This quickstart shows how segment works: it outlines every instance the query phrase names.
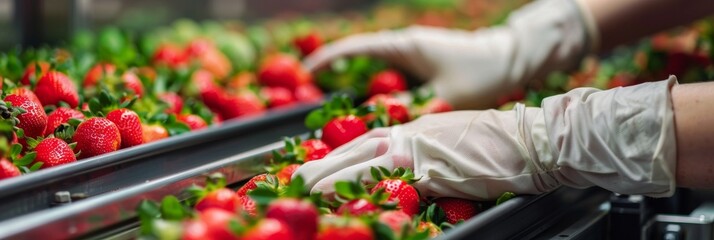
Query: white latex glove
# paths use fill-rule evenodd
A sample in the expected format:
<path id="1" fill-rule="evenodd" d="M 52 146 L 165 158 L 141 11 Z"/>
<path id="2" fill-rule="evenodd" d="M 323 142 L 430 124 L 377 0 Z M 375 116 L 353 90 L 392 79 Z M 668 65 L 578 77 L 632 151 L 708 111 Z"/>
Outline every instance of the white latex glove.
<path id="1" fill-rule="evenodd" d="M 305 60 L 304 65 L 313 71 L 342 56 L 359 55 L 370 55 L 387 60 L 415 74 L 422 79 L 428 81 L 427 87 L 433 88 L 437 96 L 449 102 L 457 109 L 479 109 L 495 107 L 498 97 L 523 87 L 532 79 L 541 78 L 553 70 L 561 70 L 576 67 L 584 55 L 594 46 L 593 42 L 597 37 L 588 11 L 581 11 L 582 7 L 573 0 L 542 0 L 523 7 L 510 16 L 506 25 L 474 31 L 466 31 L 424 27 L 412 27 L 402 30 L 362 34 L 351 36 L 321 48 Z"/>
<path id="2" fill-rule="evenodd" d="M 358 175 L 368 182 L 373 181 L 368 171 L 373 165 L 389 168 L 410 167 L 421 180 L 414 184 L 423 196 L 469 198 L 479 200 L 495 199 L 506 191 L 522 194 L 537 194 L 552 190 L 561 185 L 584 188 L 596 185 L 615 192 L 626 194 L 642 194 L 658 197 L 672 195 L 675 185 L 676 147 L 670 89 L 677 79 L 672 76 L 669 80 L 604 91 L 588 88 L 582 88 L 545 99 L 541 108 L 527 108 L 520 104 L 510 111 L 461 111 L 423 116 L 413 122 L 389 128 L 375 129 L 328 154 L 324 159 L 308 162 L 298 169 L 294 176 L 302 175 L 313 192 L 334 193 L 334 182 L 341 180 L 354 180 Z"/>

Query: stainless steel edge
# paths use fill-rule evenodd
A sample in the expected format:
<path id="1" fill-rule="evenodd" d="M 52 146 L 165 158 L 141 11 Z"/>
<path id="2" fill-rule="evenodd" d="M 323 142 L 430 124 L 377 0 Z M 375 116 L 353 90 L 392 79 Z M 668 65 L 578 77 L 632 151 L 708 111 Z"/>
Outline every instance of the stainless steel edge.
<path id="1" fill-rule="evenodd" d="M 225 175 L 229 183 L 235 183 L 248 178 L 262 171 L 254 166 L 264 166 L 269 153 L 273 150 L 282 147 L 282 141 L 271 144 L 185 171 L 117 191 L 111 192 L 56 208 L 48 209 L 0 222 L 0 239 L 44 239 L 42 240 L 76 238 L 96 230 L 107 228 L 123 221 L 131 220 L 136 217 L 135 209 L 142 200 L 149 200 L 160 201 L 165 195 L 180 195 L 185 188 L 194 184 L 203 184 L 206 174 L 220 172 Z"/>

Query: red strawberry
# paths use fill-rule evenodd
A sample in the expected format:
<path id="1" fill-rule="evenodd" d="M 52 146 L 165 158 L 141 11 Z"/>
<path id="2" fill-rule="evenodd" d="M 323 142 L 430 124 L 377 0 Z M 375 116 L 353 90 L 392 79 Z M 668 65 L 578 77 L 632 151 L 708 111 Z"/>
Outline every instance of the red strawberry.
<path id="1" fill-rule="evenodd" d="M 51 113 L 48 116 L 47 124 L 44 133 L 45 136 L 52 134 L 58 126 L 66 122 L 70 119 L 74 118 L 75 119 L 84 119 L 84 115 L 79 111 L 71 108 L 59 107 Z"/>
<path id="2" fill-rule="evenodd" d="M 200 200 L 196 203 L 195 209 L 200 212 L 213 208 L 216 208 L 235 213 L 240 209 L 241 203 L 239 197 L 235 192 L 231 190 L 226 188 L 222 188 L 211 192 L 206 195 Z"/>
<path id="3" fill-rule="evenodd" d="M 65 102 L 72 108 L 78 107 L 79 97 L 76 87 L 70 78 L 66 75 L 60 72 L 54 71 L 50 71 L 39 80 L 35 89 L 35 93 L 43 104 L 44 105 L 56 105 L 61 101 Z"/>
<path id="4" fill-rule="evenodd" d="M 183 107 L 183 101 L 182 97 L 177 94 L 173 92 L 166 92 L 158 94 L 159 99 L 169 105 L 168 109 L 166 111 L 169 113 L 180 114 Z"/>
<path id="5" fill-rule="evenodd" d="M 42 106 L 42 104 L 39 99 L 35 94 L 35 93 L 30 90 L 29 88 L 25 87 L 21 87 L 11 90 L 9 94 L 12 94 L 24 96 L 26 97 L 37 104 L 38 106 Z"/>
<path id="6" fill-rule="evenodd" d="M 47 138 L 41 141 L 34 149 L 37 154 L 34 162 L 42 162 L 43 164 L 41 168 L 43 169 L 60 165 L 68 163 L 75 162 L 76 158 L 74 153 L 72 149 L 67 143 L 60 139 L 52 137 L 53 138 Z"/>
<path id="7" fill-rule="evenodd" d="M 289 226 L 281 221 L 274 219 L 269 218 L 265 218 L 258 221 L 255 226 L 247 231 L 242 237 L 241 239 L 246 240 L 290 240 L 294 239 L 291 231 Z"/>
<path id="8" fill-rule="evenodd" d="M 81 151 L 80 158 L 87 158 L 118 150 L 121 145 L 121 137 L 119 129 L 113 122 L 105 118 L 95 117 L 83 121 L 85 122 L 80 123 L 75 132 L 73 139 L 73 141 L 77 143 L 75 151 Z"/>
<path id="9" fill-rule="evenodd" d="M 332 148 L 327 145 L 326 143 L 319 139 L 309 139 L 303 142 L 299 145 L 305 150 L 305 155 L 304 162 L 321 159 L 325 157 L 328 153 L 332 151 Z"/>
<path id="10" fill-rule="evenodd" d="M 372 105 L 382 109 L 385 111 L 389 119 L 389 125 L 393 125 L 403 123 L 410 121 L 410 116 L 408 108 L 400 101 L 394 97 L 384 94 L 378 94 L 369 98 L 365 103 L 366 106 Z M 374 114 L 370 114 L 364 117 L 366 122 L 372 121 L 375 118 L 379 117 Z"/>
<path id="11" fill-rule="evenodd" d="M 299 61 L 293 56 L 285 54 L 274 54 L 266 58 L 261 65 L 258 72 L 258 78 L 261 83 L 267 86 L 276 87 L 284 87 L 294 91 L 299 86 L 309 83 L 311 79 L 304 69 L 302 69 Z"/>
<path id="12" fill-rule="evenodd" d="M 342 215 L 348 214 L 352 216 L 359 216 L 378 212 L 382 209 L 373 203 L 366 199 L 361 198 L 357 199 L 351 200 L 343 204 L 337 209 L 336 213 Z"/>
<path id="13" fill-rule="evenodd" d="M 395 169 L 393 173 L 389 174 L 389 172 L 386 168 L 380 167 L 378 171 L 376 168 L 372 170 L 373 177 L 378 183 L 372 188 L 371 192 L 374 193 L 380 189 L 383 189 L 388 195 L 387 201 L 396 202 L 399 209 L 411 216 L 415 215 L 419 213 L 419 195 L 415 188 L 409 184 L 416 181 L 413 173 L 410 169 L 400 168 Z"/>
<path id="14" fill-rule="evenodd" d="M 389 94 L 389 93 L 405 91 L 407 88 L 406 80 L 404 78 L 400 73 L 394 70 L 385 70 L 375 74 L 370 81 L 368 88 L 368 95 L 373 96 L 379 94 Z"/>
<path id="15" fill-rule="evenodd" d="M 257 84 L 257 82 L 255 74 L 251 72 L 240 72 L 229 80 L 226 87 L 231 90 L 235 91 L 239 91 L 247 88 L 251 85 L 253 84 Z"/>
<path id="16" fill-rule="evenodd" d="M 631 74 L 627 73 L 617 73 L 619 74 L 615 74 L 609 82 L 607 88 L 610 89 L 610 88 L 623 87 L 631 85 L 635 82 L 635 78 L 636 77 Z"/>
<path id="17" fill-rule="evenodd" d="M 21 174 L 20 170 L 11 162 L 5 158 L 1 158 L 3 159 L 0 159 L 0 180 L 5 179 L 11 178 L 13 177 L 20 176 Z"/>
<path id="18" fill-rule="evenodd" d="M 279 199 L 271 202 L 266 211 L 266 218 L 270 218 L 282 221 L 289 227 L 293 235 L 295 240 L 308 240 L 315 239 L 317 234 L 319 217 L 317 208 L 309 202 L 291 198 L 287 198 L 285 199 Z"/>
<path id="19" fill-rule="evenodd" d="M 262 174 L 255 176 L 252 178 L 245 184 L 242 187 L 238 189 L 236 193 L 240 196 L 247 196 L 247 192 L 256 188 L 257 187 L 256 183 L 259 182 L 266 181 L 267 177 L 267 174 Z"/>
<path id="20" fill-rule="evenodd" d="M 323 43 L 323 41 L 319 34 L 316 33 L 316 32 L 312 32 L 308 34 L 294 39 L 293 43 L 300 51 L 302 56 L 304 56 L 308 55 L 320 47 Z"/>
<path id="21" fill-rule="evenodd" d="M 11 103 L 13 107 L 23 108 L 26 112 L 17 116 L 19 122 L 16 127 L 23 129 L 24 133 L 26 137 L 35 138 L 42 135 L 44 133 L 47 122 L 47 117 L 42 106 L 38 105 L 25 96 L 16 95 L 12 94 L 5 97 L 4 101 Z"/>
<path id="22" fill-rule="evenodd" d="M 169 134 L 167 130 L 163 126 L 156 124 L 142 124 L 142 133 L 143 143 L 147 143 L 164 139 L 169 137 Z"/>
<path id="23" fill-rule="evenodd" d="M 221 106 L 221 116 L 230 119 L 240 117 L 250 116 L 257 115 L 263 113 L 266 109 L 262 101 L 253 93 L 249 91 L 245 91 L 235 95 L 229 95 L 224 99 L 222 99 Z"/>
<path id="24" fill-rule="evenodd" d="M 257 204 L 251 197 L 247 195 L 244 195 L 239 197 L 243 211 L 247 213 L 251 216 L 257 216 L 258 211 L 257 210 Z"/>
<path id="25" fill-rule="evenodd" d="M 183 230 L 181 238 L 183 240 L 205 240 L 210 239 L 207 227 L 205 223 L 199 220 L 190 220 L 188 221 L 184 221 L 183 226 Z"/>
<path id="26" fill-rule="evenodd" d="M 446 214 L 446 220 L 452 224 L 456 224 L 460 221 L 464 220 L 465 221 L 478 214 L 478 211 L 476 203 L 470 200 L 455 198 L 439 198 L 434 201 L 437 206 L 443 209 Z"/>
<path id="27" fill-rule="evenodd" d="M 300 166 L 300 164 L 291 164 L 284 167 L 278 172 L 277 171 L 276 176 L 281 184 L 286 185 L 290 183 L 293 174 Z"/>
<path id="28" fill-rule="evenodd" d="M 199 216 L 201 221 L 205 226 L 206 231 L 203 239 L 240 239 L 230 230 L 230 222 L 233 220 L 237 220 L 237 217 L 231 212 L 216 208 L 212 208 L 201 212 Z"/>
<path id="29" fill-rule="evenodd" d="M 139 145 L 144 142 L 143 135 L 143 130 L 141 122 L 138 115 L 134 111 L 124 108 L 120 108 L 112 111 L 108 113 L 106 118 L 113 122 L 118 128 L 121 135 L 121 147 L 126 148 Z"/>
<path id="30" fill-rule="evenodd" d="M 50 69 L 50 65 L 48 62 L 42 61 L 37 61 L 39 62 L 35 62 L 28 64 L 22 77 L 21 82 L 24 85 L 30 85 L 31 81 L 30 80 L 36 77 L 35 82 L 40 78 Z M 39 65 L 41 70 L 40 74 L 36 76 L 36 65 Z"/>
<path id="31" fill-rule="evenodd" d="M 204 119 L 197 115 L 189 114 L 180 114 L 182 115 L 177 115 L 177 121 L 184 123 L 189 126 L 189 127 L 192 131 L 195 130 L 199 130 L 204 128 L 208 126 Z"/>
<path id="32" fill-rule="evenodd" d="M 128 71 L 122 75 L 122 79 L 123 83 L 126 88 L 126 89 L 130 90 L 138 97 L 139 97 L 143 96 L 144 92 L 143 84 L 142 83 L 138 76 L 133 72 L 129 71 Z"/>
<path id="33" fill-rule="evenodd" d="M 384 224 L 388 226 L 398 238 L 404 227 L 410 228 L 411 226 L 412 218 L 407 214 L 402 211 L 386 211 L 379 214 L 378 219 L 379 222 Z"/>
<path id="34" fill-rule="evenodd" d="M 367 126 L 363 120 L 353 115 L 349 115 L 347 116 L 339 117 L 332 120 L 328 122 L 322 129 L 322 140 L 334 149 L 367 132 L 368 130 Z"/>
<path id="35" fill-rule="evenodd" d="M 84 87 L 96 86 L 99 81 L 105 77 L 113 75 L 116 70 L 116 66 L 110 63 L 97 63 L 89 70 L 85 76 L 83 84 Z"/>
<path id="36" fill-rule="evenodd" d="M 373 240 L 375 238 L 369 226 L 360 220 L 356 218 L 345 217 L 325 216 L 320 219 L 320 230 L 317 237 L 318 240 L 350 239 L 351 240 Z"/>
<path id="37" fill-rule="evenodd" d="M 266 87 L 261 89 L 261 93 L 268 102 L 268 104 L 271 108 L 283 106 L 288 106 L 294 104 L 295 100 L 291 91 L 286 88 L 280 87 Z"/>
<path id="38" fill-rule="evenodd" d="M 232 67 L 229 59 L 219 50 L 216 47 L 210 40 L 204 39 L 196 39 L 191 42 L 187 48 L 187 56 L 197 59 L 200 63 L 202 68 L 207 70 L 214 74 L 217 78 L 221 79 L 225 78 L 230 74 Z"/>
<path id="39" fill-rule="evenodd" d="M 323 97 L 323 93 L 322 92 L 315 84 L 309 83 L 308 84 L 304 84 L 297 87 L 294 92 L 295 99 L 299 102 L 312 103 L 321 101 Z"/>
<path id="40" fill-rule="evenodd" d="M 188 57 L 183 50 L 179 47 L 175 45 L 169 44 L 163 44 L 156 49 L 152 58 L 155 65 L 163 65 L 175 69 L 187 67 L 188 63 Z"/>

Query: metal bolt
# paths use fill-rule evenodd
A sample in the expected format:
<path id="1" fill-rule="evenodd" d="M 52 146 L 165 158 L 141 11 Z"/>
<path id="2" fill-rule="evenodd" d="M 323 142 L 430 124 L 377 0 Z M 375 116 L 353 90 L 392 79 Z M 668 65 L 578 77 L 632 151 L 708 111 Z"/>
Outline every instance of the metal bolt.
<path id="1" fill-rule="evenodd" d="M 56 203 L 71 203 L 71 197 L 70 192 L 66 191 L 60 191 L 55 193 L 54 199 Z"/>

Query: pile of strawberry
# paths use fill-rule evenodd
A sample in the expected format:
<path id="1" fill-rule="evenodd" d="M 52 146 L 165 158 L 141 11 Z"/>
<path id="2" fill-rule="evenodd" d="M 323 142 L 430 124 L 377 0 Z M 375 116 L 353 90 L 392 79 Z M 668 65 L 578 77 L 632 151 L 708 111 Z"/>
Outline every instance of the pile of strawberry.
<path id="1" fill-rule="evenodd" d="M 313 134 L 305 140 L 298 137 L 285 139 L 285 145 L 282 149 L 274 151 L 265 173 L 255 176 L 236 191 L 225 187 L 225 180 L 218 173 L 210 176 L 205 187 L 194 186 L 187 190 L 190 197 L 182 203 L 175 196 L 168 196 L 160 203 L 145 201 L 139 207 L 143 236 L 164 239 L 426 239 L 436 237 L 449 227 L 469 219 L 488 207 L 513 197 L 512 193 L 506 193 L 496 202 L 476 202 L 464 199 L 452 198 L 429 199 L 421 197 L 412 184 L 419 179 L 410 169 L 398 168 L 391 171 L 382 167 L 372 167 L 371 176 L 375 183 L 367 185 L 359 179 L 335 183 L 336 194 L 334 198 L 317 193 L 311 194 L 305 187 L 302 177 L 291 178 L 296 169 L 305 162 L 321 160 L 334 149 L 365 133 L 370 129 L 405 123 L 425 114 L 450 111 L 451 107 L 443 101 L 422 92 L 414 93 L 413 101 L 405 104 L 393 95 L 398 90 L 391 90 L 385 93 L 376 93 L 358 107 L 354 107 L 350 98 L 342 95 L 334 97 L 321 108 L 313 111 L 306 117 L 306 125 L 313 130 L 320 130 L 321 135 L 319 139 Z M 403 80 L 396 71 L 385 70 Z"/>
<path id="2" fill-rule="evenodd" d="M 322 101 L 323 93 L 313 82 L 311 74 L 301 67 L 300 57 L 322 44 L 321 40 L 296 36 L 293 48 L 305 52 L 301 54 L 291 51 L 277 51 L 265 52 L 246 67 L 240 68 L 226 52 L 219 48 L 214 39 L 201 35 L 178 41 L 168 39 L 157 43 L 150 51 L 142 53 L 138 50 L 139 43 L 132 41 L 128 34 L 115 28 L 109 28 L 98 33 L 96 46 L 85 48 L 30 49 L 0 55 L 0 85 L 2 89 L 0 105 L 0 121 L 9 124 L 7 144 L 11 150 L 3 151 L 0 157 L 0 179 L 10 178 L 37 170 L 56 166 L 155 141 L 191 131 L 199 130 L 226 120 L 259 115 L 272 108 L 290 107 L 300 103 L 312 103 Z"/>

